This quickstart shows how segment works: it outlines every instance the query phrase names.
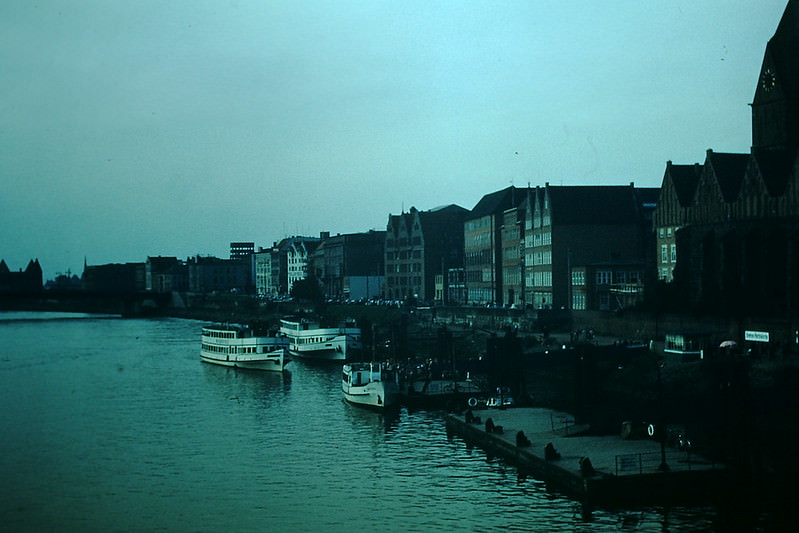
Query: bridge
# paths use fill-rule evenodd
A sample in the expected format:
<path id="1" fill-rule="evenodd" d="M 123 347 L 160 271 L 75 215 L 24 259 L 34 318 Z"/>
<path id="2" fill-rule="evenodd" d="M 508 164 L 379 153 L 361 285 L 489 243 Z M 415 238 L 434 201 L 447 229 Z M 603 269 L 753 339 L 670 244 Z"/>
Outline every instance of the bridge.
<path id="1" fill-rule="evenodd" d="M 8 291 L 0 292 L 0 310 L 41 311 L 49 311 L 118 314 L 124 316 L 147 316 L 163 314 L 172 304 L 172 293 L 92 291 L 61 289 L 53 290 L 27 291 Z"/>

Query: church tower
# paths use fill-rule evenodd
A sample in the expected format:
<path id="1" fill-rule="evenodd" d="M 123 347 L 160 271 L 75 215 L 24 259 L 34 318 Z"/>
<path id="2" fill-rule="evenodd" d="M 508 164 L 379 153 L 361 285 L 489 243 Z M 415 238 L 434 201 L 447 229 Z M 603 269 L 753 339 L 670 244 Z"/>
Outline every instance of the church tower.
<path id="1" fill-rule="evenodd" d="M 799 147 L 799 0 L 789 0 L 776 32 L 767 44 L 752 105 L 752 150 L 793 149 Z"/>

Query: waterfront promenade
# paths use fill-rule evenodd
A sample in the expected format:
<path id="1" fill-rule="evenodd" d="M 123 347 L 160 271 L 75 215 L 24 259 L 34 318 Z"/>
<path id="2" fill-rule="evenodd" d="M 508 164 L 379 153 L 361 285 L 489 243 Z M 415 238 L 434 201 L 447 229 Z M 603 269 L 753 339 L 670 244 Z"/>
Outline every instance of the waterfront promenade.
<path id="1" fill-rule="evenodd" d="M 544 408 L 476 409 L 463 415 L 447 415 L 447 428 L 450 433 L 459 435 L 468 443 L 476 445 L 519 466 L 521 472 L 548 482 L 553 489 L 573 495 L 587 502 L 623 503 L 652 502 L 713 502 L 724 486 L 728 473 L 725 467 L 688 452 L 669 447 L 664 448 L 667 470 L 661 470 L 662 458 L 660 444 L 652 439 L 624 439 L 619 436 L 597 436 L 587 434 L 588 426 L 574 424 L 574 418 L 570 414 Z M 560 458 L 550 459 L 545 458 L 545 446 L 551 443 Z M 520 430 L 531 443 L 527 446 L 517 446 L 517 434 Z M 593 472 L 585 472 L 581 465 L 582 458 L 589 459 Z M 486 421 L 489 417 L 500 432 L 486 430 Z M 471 413 L 480 420 L 466 421 Z"/>

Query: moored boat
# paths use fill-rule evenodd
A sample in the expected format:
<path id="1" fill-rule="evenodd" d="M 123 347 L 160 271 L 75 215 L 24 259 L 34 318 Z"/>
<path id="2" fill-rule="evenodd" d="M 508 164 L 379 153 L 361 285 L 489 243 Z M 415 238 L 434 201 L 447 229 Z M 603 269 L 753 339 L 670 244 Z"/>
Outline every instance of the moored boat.
<path id="1" fill-rule="evenodd" d="M 201 360 L 209 363 L 238 368 L 282 372 L 290 361 L 288 354 L 288 340 L 285 336 L 273 335 L 247 327 L 234 325 L 216 325 L 202 328 Z"/>
<path id="2" fill-rule="evenodd" d="M 361 330 L 355 325 L 354 321 L 344 321 L 337 327 L 321 327 L 319 323 L 308 319 L 284 318 L 281 322 L 280 333 L 289 339 L 289 353 L 293 356 L 300 358 L 331 361 L 345 361 L 360 353 L 362 348 Z"/>
<path id="3" fill-rule="evenodd" d="M 403 401 L 412 406 L 429 406 L 442 405 L 452 402 L 465 402 L 468 398 L 484 394 L 486 389 L 471 379 L 418 379 L 402 381 Z"/>
<path id="4" fill-rule="evenodd" d="M 364 362 L 344 364 L 342 375 L 342 390 L 345 400 L 355 405 L 380 410 L 388 410 L 398 408 L 400 404 L 400 392 L 396 370 L 386 363 L 374 362 L 365 363 Z"/>

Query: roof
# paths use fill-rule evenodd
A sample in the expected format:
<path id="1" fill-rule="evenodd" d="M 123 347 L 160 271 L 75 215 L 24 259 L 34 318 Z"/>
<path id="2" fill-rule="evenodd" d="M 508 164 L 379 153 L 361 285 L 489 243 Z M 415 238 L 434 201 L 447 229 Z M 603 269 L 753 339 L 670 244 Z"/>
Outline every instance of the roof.
<path id="1" fill-rule="evenodd" d="M 641 220 L 641 206 L 634 187 L 629 186 L 547 186 L 547 193 L 549 197 L 553 224 L 589 224 L 593 223 L 608 224 L 635 223 Z"/>
<path id="2" fill-rule="evenodd" d="M 518 188 L 514 186 L 509 187 L 486 195 L 480 200 L 466 217 L 466 220 L 470 220 L 483 217 L 488 215 L 501 213 L 510 208 L 519 206 L 527 196 L 528 188 Z"/>
<path id="3" fill-rule="evenodd" d="M 773 197 L 784 195 L 797 155 L 797 150 L 761 150 L 753 149 L 752 158 L 758 167 L 764 183 L 769 195 Z"/>
<path id="4" fill-rule="evenodd" d="M 718 153 L 708 149 L 706 163 L 706 167 L 711 167 L 725 202 L 734 202 L 737 200 L 741 186 L 743 181 L 750 156 L 749 154 L 727 153 Z"/>
<path id="5" fill-rule="evenodd" d="M 469 210 L 455 204 L 448 204 L 450 205 L 439 206 L 431 209 L 426 212 L 433 213 L 446 213 L 461 214 L 465 214 L 469 212 Z"/>
<path id="6" fill-rule="evenodd" d="M 702 168 L 698 163 L 690 165 L 677 165 L 673 164 L 669 161 L 667 165 L 666 175 L 671 181 L 675 194 L 681 207 L 688 207 L 692 205 L 701 173 Z"/>

